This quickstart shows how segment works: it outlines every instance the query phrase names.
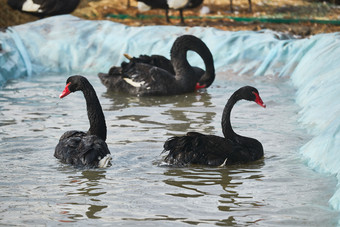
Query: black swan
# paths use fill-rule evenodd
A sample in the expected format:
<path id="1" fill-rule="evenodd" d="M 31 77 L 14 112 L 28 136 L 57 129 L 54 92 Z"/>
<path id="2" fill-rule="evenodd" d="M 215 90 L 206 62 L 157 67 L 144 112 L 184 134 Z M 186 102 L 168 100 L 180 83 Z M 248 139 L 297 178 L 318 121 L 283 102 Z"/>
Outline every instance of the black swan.
<path id="1" fill-rule="evenodd" d="M 164 152 L 170 151 L 164 160 L 168 164 L 178 166 L 184 166 L 190 164 L 195 164 L 215 166 L 220 166 L 238 163 L 245 163 L 257 160 L 263 157 L 263 148 L 261 143 L 255 139 L 242 136 L 235 133 L 231 127 L 230 118 L 231 110 L 236 102 L 242 99 L 255 102 L 261 106 L 266 107 L 259 95 L 258 89 L 250 86 L 246 86 L 237 90 L 230 98 L 225 106 L 222 116 L 222 127 L 224 138 L 222 137 L 211 135 L 206 135 L 195 132 L 190 132 L 183 136 L 176 136 L 167 140 L 164 145 Z"/>
<path id="2" fill-rule="evenodd" d="M 249 6 L 249 7 L 248 11 L 251 12 L 252 12 L 252 5 L 251 0 L 248 0 Z M 233 5 L 232 1 L 234 0 L 230 0 L 230 8 L 231 12 L 234 12 Z"/>
<path id="3" fill-rule="evenodd" d="M 203 0 L 183 0 L 185 1 L 177 0 L 168 0 L 168 2 L 169 8 L 177 10 L 179 10 L 180 14 L 181 24 L 184 24 L 183 10 L 186 9 L 192 9 L 197 7 L 203 3 Z"/>
<path id="4" fill-rule="evenodd" d="M 136 61 L 131 61 L 128 63 L 123 62 L 120 67 L 112 67 L 107 74 L 103 73 L 99 73 L 98 75 L 102 83 L 106 86 L 109 91 L 123 92 L 129 94 L 145 96 L 150 95 L 173 95 L 186 93 L 195 91 L 198 88 L 204 87 L 206 88 L 211 85 L 215 78 L 215 69 L 212 55 L 210 51 L 203 41 L 196 37 L 191 35 L 183 35 L 176 39 L 171 49 L 171 64 L 175 73 L 173 73 L 164 68 Z M 191 66 L 186 58 L 187 52 L 191 50 L 199 54 L 203 60 L 206 71 L 202 77 L 198 69 Z M 196 86 L 199 81 L 199 87 Z"/>
<path id="5" fill-rule="evenodd" d="M 15 9 L 23 12 L 32 14 L 40 17 L 58 15 L 64 14 L 68 14 L 75 10 L 78 5 L 80 1 L 81 0 L 8 0 L 7 2 L 9 6 Z"/>
<path id="6" fill-rule="evenodd" d="M 170 21 L 168 13 L 169 9 L 179 10 L 180 11 L 180 15 L 181 23 L 184 24 L 183 10 L 186 9 L 190 9 L 195 8 L 202 4 L 203 0 L 137 0 L 138 4 L 137 6 L 138 6 L 139 11 L 143 12 L 147 11 L 151 9 L 164 9 L 165 11 L 166 22 L 169 23 Z"/>
<path id="7" fill-rule="evenodd" d="M 168 23 L 170 22 L 168 13 L 169 7 L 167 3 L 167 0 L 137 0 L 137 6 L 139 11 L 141 12 L 145 12 L 152 9 L 164 9 L 165 11 L 166 22 Z"/>
<path id="8" fill-rule="evenodd" d="M 99 100 L 93 87 L 85 77 L 81 76 L 72 76 L 67 79 L 66 86 L 60 97 L 60 99 L 75 91 L 82 91 L 86 101 L 88 116 L 90 123 L 90 127 L 88 132 L 76 131 L 74 130 L 65 132 L 61 137 L 55 149 L 54 156 L 65 163 L 80 167 L 106 167 L 111 159 L 110 152 L 105 141 L 107 132 L 105 119 Z"/>
<path id="9" fill-rule="evenodd" d="M 127 54 L 124 54 L 125 57 L 131 61 L 129 62 L 134 62 L 131 64 L 138 63 L 142 63 L 161 68 L 165 70 L 174 75 L 175 71 L 172 64 L 170 60 L 163 56 L 159 55 L 141 55 L 138 57 L 132 57 Z M 205 74 L 204 70 L 198 67 L 193 66 L 192 68 L 193 68 L 195 74 L 195 78 L 198 79 L 198 84 L 197 82 L 196 88 L 197 90 L 201 88 L 206 88 L 206 85 L 204 85 L 204 81 L 200 82 L 201 77 Z M 123 65 L 128 63 L 126 63 L 124 61 Z"/>

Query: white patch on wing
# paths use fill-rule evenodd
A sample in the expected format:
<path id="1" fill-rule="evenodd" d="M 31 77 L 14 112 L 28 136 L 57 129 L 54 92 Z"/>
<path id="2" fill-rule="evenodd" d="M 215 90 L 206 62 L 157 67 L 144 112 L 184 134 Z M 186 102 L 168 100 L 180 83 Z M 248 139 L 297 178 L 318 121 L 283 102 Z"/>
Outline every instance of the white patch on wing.
<path id="1" fill-rule="evenodd" d="M 111 155 L 109 154 L 106 155 L 106 156 L 101 159 L 100 160 L 98 164 L 99 169 L 100 168 L 104 168 L 107 167 L 108 164 L 111 159 Z"/>
<path id="2" fill-rule="evenodd" d="M 138 88 L 145 84 L 145 81 L 139 82 L 135 82 L 131 79 L 127 78 L 123 78 L 126 82 L 134 87 Z"/>
<path id="3" fill-rule="evenodd" d="M 184 7 L 188 2 L 188 0 L 168 0 L 167 3 L 169 7 L 170 8 L 175 9 L 179 9 Z"/>
<path id="4" fill-rule="evenodd" d="M 141 12 L 145 12 L 151 9 L 151 7 L 142 2 L 138 2 L 137 5 L 139 11 Z"/>
<path id="5" fill-rule="evenodd" d="M 224 162 L 219 166 L 217 167 L 222 167 L 226 166 L 226 165 L 228 158 L 226 158 Z"/>
<path id="6" fill-rule="evenodd" d="M 27 0 L 23 3 L 22 7 L 22 11 L 31 12 L 41 12 L 43 11 L 39 10 L 40 6 L 39 4 L 36 4 L 32 1 L 34 0 Z"/>

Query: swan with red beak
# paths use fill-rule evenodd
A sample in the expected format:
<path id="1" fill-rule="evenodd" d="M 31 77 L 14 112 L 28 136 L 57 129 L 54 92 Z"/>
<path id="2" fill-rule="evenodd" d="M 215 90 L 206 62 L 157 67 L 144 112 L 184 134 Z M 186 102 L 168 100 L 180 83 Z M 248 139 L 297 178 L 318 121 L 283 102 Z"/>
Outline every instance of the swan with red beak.
<path id="1" fill-rule="evenodd" d="M 62 98 L 73 92 L 82 91 L 86 100 L 88 116 L 90 124 L 90 129 L 86 132 L 73 130 L 65 132 L 61 137 L 55 149 L 54 156 L 63 162 L 69 164 L 79 167 L 85 167 L 89 168 L 104 167 L 108 166 L 111 158 L 110 152 L 106 143 L 107 131 L 104 114 L 94 88 L 86 78 L 82 76 L 72 76 L 67 79 L 65 88 L 59 97 Z"/>

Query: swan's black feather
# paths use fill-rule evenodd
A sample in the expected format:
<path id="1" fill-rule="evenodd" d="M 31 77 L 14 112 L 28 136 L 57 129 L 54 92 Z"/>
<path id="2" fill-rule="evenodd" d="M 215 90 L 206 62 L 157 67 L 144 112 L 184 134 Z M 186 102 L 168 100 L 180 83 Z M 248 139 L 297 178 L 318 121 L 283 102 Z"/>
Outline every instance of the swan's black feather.
<path id="1" fill-rule="evenodd" d="M 59 159 L 63 162 L 69 164 L 79 167 L 85 166 L 91 168 L 98 167 L 99 161 L 103 158 L 110 153 L 106 143 L 100 138 L 94 135 L 87 135 L 86 133 L 79 131 L 68 131 L 60 138 L 59 142 L 56 147 L 54 156 Z"/>
<path id="2" fill-rule="evenodd" d="M 171 49 L 171 61 L 158 55 L 154 55 L 150 56 L 142 55 L 138 58 L 131 58 L 129 62 L 124 62 L 119 66 L 112 66 L 108 73 L 99 73 L 98 75 L 102 83 L 107 87 L 108 91 L 121 92 L 136 95 L 170 95 L 181 94 L 195 91 L 197 83 L 201 84 L 205 87 L 209 87 L 214 80 L 215 76 L 215 70 L 213 62 L 213 58 L 210 51 L 203 41 L 196 37 L 191 35 L 184 35 L 176 39 Z M 187 51 L 191 50 L 197 52 L 202 58 L 205 64 L 206 71 L 196 67 L 191 67 L 186 58 Z"/>
<path id="3" fill-rule="evenodd" d="M 7 1 L 8 5 L 14 9 L 27 13 L 33 14 L 33 15 L 41 17 L 59 15 L 64 14 L 68 14 L 74 11 L 78 5 L 80 1 L 81 0 L 34 0 L 30 3 L 27 3 L 30 1 L 26 0 L 9 0 Z M 29 5 L 35 5 L 35 7 L 24 7 L 23 8 L 24 4 Z"/>
<path id="4" fill-rule="evenodd" d="M 230 123 L 230 114 L 233 107 L 236 102 L 242 99 L 255 102 L 264 107 L 262 100 L 259 96 L 257 89 L 249 86 L 245 86 L 234 92 L 225 106 L 222 116 L 222 128 L 224 137 L 203 134 L 195 132 L 190 132 L 183 136 L 176 136 L 169 139 L 165 142 L 163 152 L 168 152 L 167 156 L 163 160 L 170 165 L 183 166 L 193 164 L 197 164 L 215 166 L 226 164 L 226 165 L 240 163 L 245 163 L 257 160 L 263 157 L 263 149 L 262 145 L 258 140 L 238 135 L 233 130 Z"/>
<path id="5" fill-rule="evenodd" d="M 97 96 L 92 86 L 85 77 L 79 76 L 72 76 L 67 79 L 67 84 L 63 93 L 62 92 L 61 98 L 67 95 L 71 92 L 74 92 L 79 90 L 83 92 L 86 101 L 88 116 L 90 123 L 90 129 L 86 132 L 78 131 L 74 130 L 65 132 L 61 137 L 55 149 L 54 156 L 63 162 L 69 164 L 79 167 L 103 167 L 107 166 L 110 156 L 110 152 L 106 143 L 106 129 L 105 118 Z"/>
<path id="6" fill-rule="evenodd" d="M 217 166 L 223 164 L 228 157 L 228 152 L 225 152 L 231 149 L 231 144 L 227 142 L 224 138 L 212 135 L 206 135 L 199 133 L 194 132 L 190 132 L 185 136 L 178 136 L 168 139 L 164 145 L 164 152 L 170 151 L 169 152 L 164 161 L 171 165 L 184 166 L 189 164 L 193 164 L 208 165 Z"/>
<path id="7" fill-rule="evenodd" d="M 168 10 L 171 9 L 179 10 L 180 12 L 181 23 L 184 24 L 183 10 L 188 9 L 196 8 L 197 7 L 203 3 L 203 0 L 183 0 L 183 2 L 186 1 L 184 5 L 182 7 L 178 8 L 173 8 L 168 4 L 168 0 L 137 0 L 137 2 L 142 2 L 147 5 L 152 9 L 163 9 L 165 10 L 165 14 L 166 20 L 169 24 L 170 21 L 168 13 Z"/>
<path id="8" fill-rule="evenodd" d="M 138 57 L 134 57 L 130 59 L 129 63 L 123 62 L 121 66 L 123 68 L 128 68 L 132 65 L 136 63 L 142 63 L 157 67 L 161 68 L 167 71 L 172 74 L 175 74 L 175 72 L 172 65 L 170 60 L 167 58 L 163 56 L 159 55 L 150 55 L 152 56 L 145 55 L 141 55 Z"/>

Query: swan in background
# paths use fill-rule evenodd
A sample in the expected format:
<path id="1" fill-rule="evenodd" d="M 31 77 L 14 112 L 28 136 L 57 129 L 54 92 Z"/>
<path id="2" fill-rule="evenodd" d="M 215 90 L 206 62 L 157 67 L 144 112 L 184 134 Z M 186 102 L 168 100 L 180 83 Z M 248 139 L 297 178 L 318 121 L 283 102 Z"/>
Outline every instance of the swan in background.
<path id="1" fill-rule="evenodd" d="M 183 35 L 176 39 L 171 49 L 171 67 L 167 65 L 167 69 L 164 68 L 166 63 L 170 64 L 169 60 L 163 57 L 165 63 L 160 63 L 160 65 L 151 64 L 143 62 L 131 60 L 129 63 L 123 62 L 120 67 L 112 67 L 108 73 L 99 73 L 98 75 L 102 83 L 107 87 L 108 91 L 121 92 L 136 95 L 146 96 L 147 95 L 173 95 L 193 92 L 199 88 L 206 88 L 211 85 L 215 78 L 215 69 L 212 55 L 209 49 L 202 40 L 192 35 Z M 205 65 L 205 72 L 201 69 L 190 65 L 186 57 L 189 50 L 193 51 L 200 55 Z M 154 59 L 160 59 L 158 56 Z"/>
<path id="2" fill-rule="evenodd" d="M 129 63 L 123 63 L 123 65 L 128 64 L 142 63 L 161 68 L 167 71 L 172 74 L 176 74 L 175 73 L 171 60 L 170 60 L 163 56 L 159 55 L 141 55 L 138 57 L 132 57 L 127 54 L 123 55 L 131 62 Z M 201 88 L 207 88 L 206 84 L 203 84 L 206 82 L 202 80 L 200 80 L 205 73 L 206 72 L 202 69 L 198 67 L 193 66 L 192 68 L 193 68 L 195 74 L 195 78 L 199 79 L 199 80 L 196 86 L 196 90 L 200 89 Z"/>
<path id="3" fill-rule="evenodd" d="M 153 9 L 165 9 L 165 14 L 166 20 L 169 24 L 170 21 L 168 13 L 169 9 L 179 10 L 180 13 L 181 23 L 184 24 L 183 10 L 195 8 L 202 4 L 203 0 L 137 0 L 137 6 L 139 10 L 139 11 L 144 12 Z"/>
<path id="4" fill-rule="evenodd" d="M 9 6 L 15 9 L 23 12 L 32 14 L 40 17 L 58 15 L 64 14 L 68 14 L 74 11 L 78 5 L 80 1 L 81 0 L 8 0 L 7 2 Z"/>

